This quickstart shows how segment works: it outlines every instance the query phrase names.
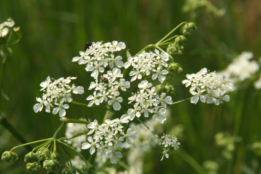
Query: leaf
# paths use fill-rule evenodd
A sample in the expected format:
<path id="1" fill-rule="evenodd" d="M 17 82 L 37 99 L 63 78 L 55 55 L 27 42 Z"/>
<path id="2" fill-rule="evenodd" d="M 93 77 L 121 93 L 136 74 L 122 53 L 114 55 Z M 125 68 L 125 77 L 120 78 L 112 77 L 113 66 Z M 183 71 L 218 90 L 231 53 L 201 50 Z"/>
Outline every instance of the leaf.
<path id="1" fill-rule="evenodd" d="M 3 89 L 1 91 L 2 96 L 8 101 L 10 100 L 6 93 L 5 93 Z"/>

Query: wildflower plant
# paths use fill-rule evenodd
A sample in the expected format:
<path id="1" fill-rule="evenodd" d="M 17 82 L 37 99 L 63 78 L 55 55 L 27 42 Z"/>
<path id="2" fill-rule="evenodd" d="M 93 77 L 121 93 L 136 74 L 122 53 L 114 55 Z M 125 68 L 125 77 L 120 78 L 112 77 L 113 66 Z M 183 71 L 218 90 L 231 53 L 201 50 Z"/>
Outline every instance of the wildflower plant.
<path id="1" fill-rule="evenodd" d="M 39 144 L 25 156 L 26 168 L 31 171 L 37 171 L 42 167 L 48 172 L 54 172 L 59 170 L 63 166 L 62 173 L 86 173 L 99 172 L 110 164 L 121 164 L 129 172 L 139 173 L 131 167 L 126 167 L 124 160 L 127 152 L 131 153 L 136 150 L 141 153 L 151 148 L 156 145 L 162 147 L 162 160 L 169 157 L 172 152 L 177 150 L 181 145 L 176 136 L 163 133 L 162 136 L 153 130 L 153 126 L 149 126 L 147 121 L 163 124 L 167 120 L 166 115 L 168 106 L 172 105 L 188 100 L 195 104 L 200 100 L 205 103 L 214 103 L 217 105 L 230 100 L 226 90 L 232 85 L 224 76 L 219 76 L 214 72 L 208 72 L 206 68 L 195 74 L 188 74 L 187 79 L 182 82 L 186 87 L 190 87 L 190 92 L 193 96 L 184 100 L 173 102 L 173 96 L 174 88 L 170 83 L 175 73 L 180 72 L 182 68 L 173 58 L 175 55 L 182 54 L 187 36 L 197 29 L 194 23 L 183 22 L 174 29 L 155 44 L 148 45 L 133 56 L 127 49 L 125 58 L 118 53 L 126 49 L 126 43 L 116 41 L 108 42 L 89 42 L 85 45 L 85 49 L 79 52 L 79 55 L 72 58 L 72 62 L 78 63 L 80 65 L 85 65 L 86 74 L 91 76 L 92 80 L 88 87 L 78 86 L 72 83 L 77 77 L 61 77 L 56 80 L 48 76 L 45 81 L 40 83 L 42 97 L 37 97 L 33 110 L 37 113 L 44 110 L 48 113 L 58 114 L 62 123 L 51 138 L 39 140 L 17 146 L 10 150 L 3 153 L 2 160 L 10 162 L 16 160 L 17 156 L 13 152 L 16 148 L 28 145 Z M 65 112 L 72 104 L 80 105 L 86 107 L 95 107 L 106 109 L 107 111 L 103 118 L 103 122 L 98 122 L 98 119 L 93 120 L 77 119 L 68 119 L 71 117 Z M 92 93 L 86 97 L 86 102 L 73 101 L 73 95 L 78 94 L 82 95 L 87 90 Z M 73 161 L 63 148 L 71 150 L 78 156 Z M 65 137 L 58 137 L 58 132 L 67 124 Z M 173 34 L 178 28 L 182 28 L 182 35 L 176 35 Z M 81 152 L 85 150 L 89 152 L 89 161 Z M 66 168 L 61 163 L 61 156 L 66 160 Z M 95 159 L 102 159 L 96 164 Z M 107 160 L 111 163 L 102 162 Z M 148 131 L 145 135 L 144 129 Z"/>

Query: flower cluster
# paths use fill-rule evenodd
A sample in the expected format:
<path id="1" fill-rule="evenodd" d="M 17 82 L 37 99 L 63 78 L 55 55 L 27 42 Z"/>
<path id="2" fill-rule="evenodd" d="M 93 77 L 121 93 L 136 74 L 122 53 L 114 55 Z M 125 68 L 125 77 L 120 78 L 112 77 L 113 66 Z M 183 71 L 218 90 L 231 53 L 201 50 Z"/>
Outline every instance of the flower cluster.
<path id="1" fill-rule="evenodd" d="M 125 91 L 130 87 L 130 82 L 126 81 L 123 77 L 123 75 L 120 69 L 123 67 L 122 56 L 116 56 L 112 53 L 126 48 L 125 42 L 112 41 L 114 42 L 108 42 L 104 44 L 101 42 L 94 43 L 89 43 L 87 47 L 85 52 L 80 52 L 81 57 L 74 57 L 72 61 L 74 62 L 78 61 L 79 64 L 86 64 L 85 71 L 92 72 L 91 75 L 95 81 L 90 83 L 89 90 L 94 89 L 93 95 L 89 95 L 86 100 L 90 101 L 88 105 L 90 108 L 93 104 L 98 105 L 104 102 L 106 102 L 114 107 L 112 108 L 117 111 L 121 109 L 121 105 L 120 103 L 124 100 L 120 96 L 120 90 Z"/>
<path id="2" fill-rule="evenodd" d="M 108 102 L 108 104 L 113 106 L 113 109 L 117 111 L 121 109 L 121 104 L 119 103 L 123 102 L 123 98 L 121 97 L 120 96 L 120 90 L 122 91 L 126 91 L 126 89 L 130 87 L 130 82 L 129 82 L 124 79 L 122 74 L 121 75 L 121 70 L 117 68 L 113 68 L 113 70 L 111 71 L 107 71 L 107 75 L 106 73 L 101 79 L 99 84 L 96 80 L 96 82 L 91 82 L 90 87 L 89 85 L 89 90 L 94 89 L 93 95 L 88 96 L 86 99 L 90 101 L 88 105 L 88 106 L 92 106 L 93 104 L 98 105 L 99 105 L 104 102 Z M 115 79 L 120 78 L 118 81 Z"/>
<path id="3" fill-rule="evenodd" d="M 9 19 L 6 19 L 8 20 L 0 24 L 0 38 L 3 38 L 7 36 L 11 27 L 12 30 L 12 27 L 14 31 L 17 32 L 21 29 L 18 27 L 14 27 L 15 23 L 10 17 Z"/>
<path id="4" fill-rule="evenodd" d="M 153 116 L 154 122 L 157 118 L 162 124 L 166 119 L 164 115 L 165 111 L 166 113 L 167 104 L 172 104 L 172 97 L 170 96 L 166 96 L 166 93 L 163 93 L 159 96 L 155 90 L 155 87 L 152 87 L 152 83 L 150 83 L 146 80 L 142 80 L 138 85 L 139 91 L 135 94 L 128 98 L 129 102 L 129 104 L 133 102 L 134 103 L 133 108 L 128 109 L 127 113 L 130 115 L 130 120 L 132 120 L 136 117 L 140 118 L 139 117 L 144 113 L 144 117 L 149 117 L 149 114 L 153 114 Z"/>
<path id="5" fill-rule="evenodd" d="M 225 93 L 230 90 L 233 86 L 233 84 L 226 80 L 225 76 L 220 76 L 215 73 L 217 72 L 214 72 L 208 73 L 207 68 L 202 68 L 198 73 L 194 74 L 188 74 L 186 75 L 187 79 L 183 80 L 182 83 L 187 87 L 191 86 L 189 91 L 193 96 L 190 101 L 195 104 L 199 101 L 199 98 L 204 104 L 205 102 L 209 104 L 213 103 L 217 105 L 221 104 L 224 101 L 228 102 L 231 98 Z"/>
<path id="6" fill-rule="evenodd" d="M 85 70 L 89 72 L 92 72 L 91 75 L 94 79 L 98 79 L 99 73 L 103 73 L 105 68 L 106 70 L 111 69 L 116 66 L 120 68 L 123 67 L 123 62 L 121 61 L 122 57 L 120 56 L 116 56 L 115 58 L 114 52 L 119 51 L 126 48 L 126 46 L 124 42 L 112 41 L 114 42 L 108 42 L 103 44 L 102 42 L 97 42 L 87 43 L 86 51 L 84 52 L 80 51 L 80 56 L 77 56 L 72 59 L 72 62 L 77 62 L 78 60 L 78 64 L 86 64 Z"/>
<path id="7" fill-rule="evenodd" d="M 162 84 L 166 78 L 165 75 L 169 73 L 167 69 L 168 65 L 169 55 L 167 52 L 160 52 L 156 48 L 154 52 L 147 52 L 143 51 L 143 52 L 134 57 L 129 57 L 127 62 L 124 65 L 125 68 L 132 66 L 132 71 L 128 74 L 132 77 L 130 81 L 134 81 L 138 79 L 142 79 L 143 76 L 148 76 L 152 78 L 152 80 L 158 79 Z"/>
<path id="8" fill-rule="evenodd" d="M 161 137 L 161 141 L 160 144 L 163 145 L 164 149 L 163 147 L 163 153 L 162 151 L 163 155 L 161 161 L 164 159 L 164 155 L 167 158 L 169 158 L 169 153 L 173 150 L 177 150 L 179 148 L 180 142 L 179 143 L 177 139 L 174 135 L 170 136 L 172 135 L 166 135 L 168 134 L 164 135 Z"/>
<path id="9" fill-rule="evenodd" d="M 131 142 L 136 138 L 136 134 L 130 127 L 125 133 L 124 127 L 121 123 L 128 123 L 129 121 L 129 116 L 125 114 L 123 115 L 122 115 L 120 119 L 117 118 L 113 120 L 106 119 L 104 123 L 100 125 L 98 125 L 97 119 L 92 122 L 87 126 L 90 130 L 87 135 L 88 135 L 88 139 L 87 137 L 88 142 L 83 143 L 81 148 L 84 149 L 90 149 L 90 155 L 94 154 L 96 150 L 100 152 L 102 157 L 110 158 L 111 163 L 117 164 L 117 158 L 122 158 L 121 152 L 117 149 L 125 147 L 124 143 L 129 144 L 133 143 Z"/>
<path id="10" fill-rule="evenodd" d="M 225 75 L 230 81 L 234 83 L 238 83 L 243 81 L 249 78 L 255 73 L 259 70 L 259 65 L 255 60 L 251 60 L 253 57 L 253 53 L 251 52 L 244 52 L 241 54 L 233 60 L 233 62 L 224 70 L 218 73 L 218 74 L 223 75 Z"/>
<path id="11" fill-rule="evenodd" d="M 71 93 L 78 94 L 83 94 L 84 92 L 84 88 L 80 86 L 75 86 L 73 83 L 70 87 L 70 81 L 76 79 L 76 77 L 70 77 L 64 78 L 62 77 L 57 80 L 52 81 L 50 77 L 48 76 L 46 80 L 41 83 L 40 86 L 42 87 L 40 91 L 44 92 L 42 96 L 42 98 L 36 98 L 37 103 L 33 106 L 33 108 L 36 113 L 42 111 L 42 110 L 45 105 L 45 111 L 49 113 L 51 112 L 51 108 L 53 108 L 52 113 L 56 115 L 59 111 L 59 116 L 62 117 L 66 115 L 66 113 L 65 109 L 69 109 L 69 105 L 65 103 L 67 102 L 71 102 L 73 100 L 71 96 Z"/>

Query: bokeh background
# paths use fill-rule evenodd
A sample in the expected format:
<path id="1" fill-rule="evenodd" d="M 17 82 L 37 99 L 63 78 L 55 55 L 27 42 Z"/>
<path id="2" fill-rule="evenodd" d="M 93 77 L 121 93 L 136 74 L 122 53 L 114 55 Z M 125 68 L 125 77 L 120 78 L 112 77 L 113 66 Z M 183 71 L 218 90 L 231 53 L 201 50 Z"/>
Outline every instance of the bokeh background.
<path id="1" fill-rule="evenodd" d="M 7 65 L 4 77 L 3 87 L 10 98 L 8 102 L 2 99 L 0 110 L 5 113 L 9 122 L 13 124 L 28 141 L 51 137 L 60 123 L 58 116 L 43 112 L 35 114 L 33 110 L 35 98 L 41 96 L 39 85 L 48 75 L 55 78 L 71 76 L 77 76 L 76 85 L 84 86 L 86 90 L 85 95 L 75 97 L 74 100 L 85 102 L 85 98 L 91 93 L 87 91 L 90 80 L 90 74 L 85 71 L 83 66 L 71 62 L 73 56 L 78 56 L 79 51 L 83 51 L 86 42 L 99 41 L 124 41 L 133 55 L 148 44 L 155 43 L 178 24 L 184 21 L 195 22 L 198 28 L 189 38 L 183 54 L 173 58 L 183 66 L 183 72 L 178 74 L 173 82 L 176 91 L 173 100 L 177 101 L 191 96 L 188 91 L 180 82 L 185 78 L 185 74 L 196 72 L 205 67 L 212 71 L 218 71 L 223 69 L 239 54 L 244 51 L 250 51 L 254 53 L 254 59 L 258 60 L 261 56 L 261 0 L 211 0 L 212 5 L 217 9 L 212 10 L 204 5 L 193 9 L 193 1 L 175 0 L 132 0 L 128 1 L 120 0 L 107 1 L 103 0 L 74 1 L 70 0 L 43 1 L 37 0 L 0 0 L 0 23 L 10 17 L 16 22 L 16 26 L 20 26 L 23 37 L 19 43 L 12 47 L 13 51 L 13 56 L 7 60 Z M 181 140 L 181 149 L 193 159 L 188 159 L 184 155 L 177 153 L 172 154 L 169 159 L 160 162 L 161 150 L 156 148 L 145 157 L 144 173 L 198 173 L 194 166 L 200 165 L 207 160 L 216 160 L 220 166 L 218 173 L 242 173 L 242 166 L 252 166 L 253 161 L 260 161 L 251 150 L 250 145 L 254 142 L 261 140 L 261 92 L 253 88 L 251 81 L 237 91 L 230 94 L 232 101 L 219 106 L 202 104 L 192 105 L 189 101 L 171 107 L 171 117 L 165 127 L 166 132 L 170 131 L 175 125 L 182 125 L 184 129 L 183 136 Z M 241 137 L 241 141 L 236 146 L 231 164 L 231 170 L 227 169 L 230 164 L 221 157 L 221 149 L 216 146 L 214 137 L 217 132 L 227 132 L 231 135 Z M 27 173 L 23 160 L 26 149 L 20 147 L 17 151 L 20 158 L 17 162 L 10 164 L 0 161 L 0 173 L 7 174 L 20 174 Z M 74 118 L 87 117 L 94 120 L 105 112 L 104 111 L 71 105 L 67 113 L 67 117 Z M 0 153 L 11 148 L 16 145 L 21 144 L 0 124 Z M 222 16 L 221 13 L 220 9 L 226 10 Z M 186 11 L 186 5 L 192 8 Z M 180 30 L 175 33 L 180 35 Z M 261 162 L 256 165 L 261 166 Z"/>

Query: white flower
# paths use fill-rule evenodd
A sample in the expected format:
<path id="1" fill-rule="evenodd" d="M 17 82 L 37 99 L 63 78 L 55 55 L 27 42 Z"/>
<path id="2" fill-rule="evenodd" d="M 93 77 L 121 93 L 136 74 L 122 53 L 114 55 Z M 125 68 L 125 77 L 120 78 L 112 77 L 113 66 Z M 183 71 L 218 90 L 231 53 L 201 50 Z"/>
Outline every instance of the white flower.
<path id="1" fill-rule="evenodd" d="M 126 140 L 126 142 L 131 145 L 133 140 L 135 140 L 137 136 L 137 133 L 130 128 L 129 127 L 126 134 L 123 132 L 120 133 L 124 136 L 120 137 L 120 141 L 124 141 L 125 138 Z"/>
<path id="2" fill-rule="evenodd" d="M 162 84 L 166 78 L 164 75 L 168 74 L 168 70 L 163 69 L 163 71 L 161 66 L 158 66 L 156 71 L 156 69 L 153 69 L 153 72 L 155 72 L 152 76 L 152 80 L 155 80 L 157 77 L 158 79 Z"/>
<path id="3" fill-rule="evenodd" d="M 78 87 L 74 86 L 76 88 L 72 88 L 74 94 L 83 94 L 84 92 L 84 88 L 81 86 L 76 86 Z"/>
<path id="4" fill-rule="evenodd" d="M 138 84 L 138 87 L 142 90 L 140 91 L 146 90 L 152 86 L 152 83 L 150 83 L 146 80 L 142 80 L 144 81 L 140 81 L 142 82 Z"/>
<path id="5" fill-rule="evenodd" d="M 40 98 L 36 98 L 36 101 L 40 102 L 36 104 L 33 106 L 33 108 L 35 113 L 40 112 L 38 111 L 42 111 L 44 103 L 45 103 L 45 100 L 43 100 Z"/>
<path id="6" fill-rule="evenodd" d="M 83 143 L 81 149 L 89 149 L 90 147 L 90 152 L 91 156 L 95 151 L 95 148 L 99 148 L 99 145 L 96 140 L 95 142 L 91 136 L 90 136 L 87 138 L 88 142 Z"/>
<path id="7" fill-rule="evenodd" d="M 100 94 L 96 94 L 96 90 L 95 92 L 94 90 L 93 95 L 88 96 L 86 99 L 86 100 L 90 100 L 89 105 L 88 103 L 88 107 L 90 107 L 95 103 L 97 105 L 101 104 L 100 103 L 100 99 L 99 101 Z"/>
<path id="8" fill-rule="evenodd" d="M 120 94 L 118 93 L 117 92 L 114 96 L 110 96 L 108 97 L 112 99 L 108 101 L 108 102 L 109 105 L 113 105 L 113 109 L 116 111 L 120 110 L 121 109 L 121 105 L 119 104 L 123 101 L 122 97 L 116 97 Z"/>
<path id="9" fill-rule="evenodd" d="M 110 162 L 113 164 L 117 164 L 117 158 L 122 158 L 122 156 L 121 152 L 115 151 L 118 149 L 116 148 L 109 148 L 110 150 L 107 154 L 107 158 L 110 158 Z"/>
<path id="10" fill-rule="evenodd" d="M 159 110 L 159 107 L 155 107 L 153 118 L 155 122 L 157 118 L 162 125 L 166 119 L 166 117 L 164 115 L 166 111 L 166 109 L 164 108 L 160 108 Z"/>
<path id="11" fill-rule="evenodd" d="M 66 115 L 66 113 L 65 109 L 68 109 L 69 107 L 69 105 L 68 104 L 64 104 L 64 100 L 65 101 L 63 98 L 60 102 L 61 103 L 56 103 L 54 104 L 58 106 L 59 107 L 55 107 L 52 112 L 53 114 L 57 114 L 59 111 L 59 116 L 62 117 Z"/>
<path id="12" fill-rule="evenodd" d="M 118 89 L 119 87 L 122 91 L 126 91 L 126 89 L 130 87 L 130 82 L 129 81 L 125 81 L 125 79 L 120 79 L 120 82 L 118 84 Z"/>
<path id="13" fill-rule="evenodd" d="M 107 72 L 108 76 L 110 76 L 113 82 L 116 78 L 120 77 L 123 77 L 123 74 L 121 74 L 121 70 L 117 68 L 113 68 L 113 69 L 114 70 L 110 71 Z"/>
<path id="14" fill-rule="evenodd" d="M 140 113 L 141 107 L 136 104 L 134 105 L 134 109 L 130 108 L 131 109 L 128 109 L 127 113 L 130 117 L 130 120 L 132 120 L 136 117 L 135 116 L 139 118 L 141 115 Z"/>
<path id="15" fill-rule="evenodd" d="M 166 93 L 162 93 L 160 97 L 157 95 L 156 97 L 157 101 L 161 103 L 161 105 L 165 108 L 167 108 L 167 104 L 172 104 L 173 103 L 172 98 L 171 96 L 166 96 Z"/>
<path id="16" fill-rule="evenodd" d="M 197 92 L 193 91 L 195 90 L 190 90 L 190 92 L 193 96 L 194 95 L 191 99 L 190 101 L 192 101 L 190 102 L 196 104 L 198 101 L 200 97 L 200 99 L 204 104 L 206 101 L 206 96 L 201 94 L 205 92 L 205 89 L 200 89 L 199 87 L 195 88 L 197 89 Z"/>

